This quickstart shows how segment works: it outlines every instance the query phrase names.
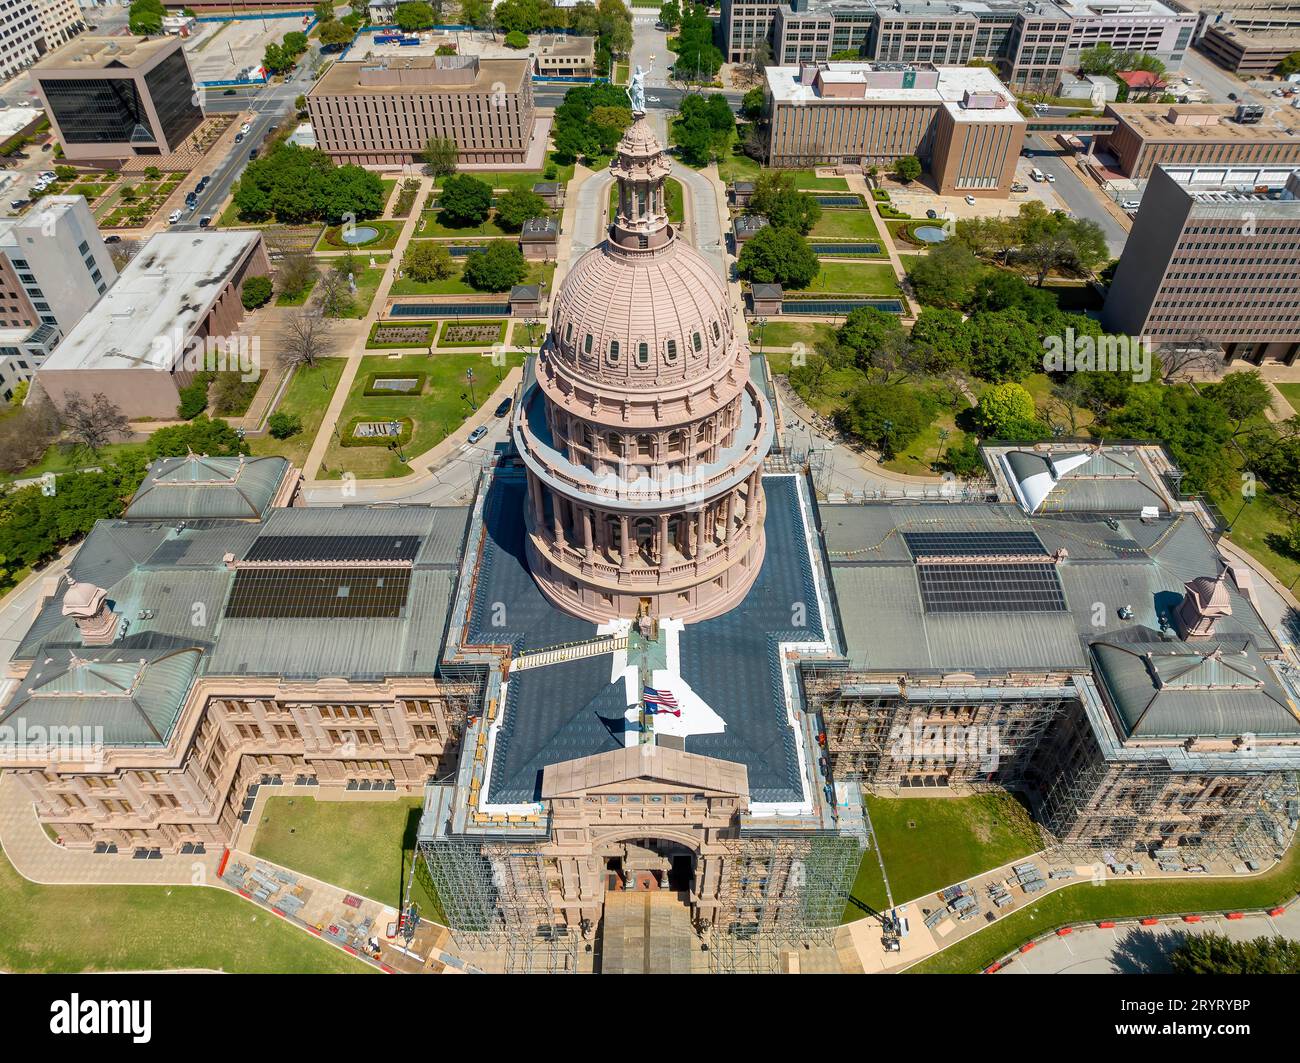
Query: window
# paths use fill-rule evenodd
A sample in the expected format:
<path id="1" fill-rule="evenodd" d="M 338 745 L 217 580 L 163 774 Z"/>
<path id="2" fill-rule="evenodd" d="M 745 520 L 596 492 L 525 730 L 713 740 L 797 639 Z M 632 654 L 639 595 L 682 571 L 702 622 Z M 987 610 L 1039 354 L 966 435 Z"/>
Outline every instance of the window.
<path id="1" fill-rule="evenodd" d="M 666 357 L 669 362 L 675 362 L 678 355 L 677 343 L 675 339 L 668 339 L 666 343 Z"/>
<path id="2" fill-rule="evenodd" d="M 639 364 L 644 365 L 648 363 L 649 352 L 647 343 L 643 341 L 638 344 L 637 357 Z"/>
<path id="3" fill-rule="evenodd" d="M 701 335 L 698 331 L 692 334 L 692 343 L 694 351 L 699 354 L 702 349 L 702 340 Z"/>
<path id="4" fill-rule="evenodd" d="M 609 362 L 615 364 L 619 361 L 620 351 L 620 345 L 618 340 L 611 340 L 609 345 L 608 358 Z"/>
<path id="5" fill-rule="evenodd" d="M 591 334 L 586 334 L 584 338 L 584 354 L 590 355 L 593 348 L 593 338 Z"/>
<path id="6" fill-rule="evenodd" d="M 712 326 L 713 334 L 716 342 L 721 339 L 721 332 L 720 327 L 717 321 L 713 321 Z"/>
<path id="7" fill-rule="evenodd" d="M 573 329 L 572 322 L 566 323 L 565 336 L 565 342 L 571 342 Z"/>

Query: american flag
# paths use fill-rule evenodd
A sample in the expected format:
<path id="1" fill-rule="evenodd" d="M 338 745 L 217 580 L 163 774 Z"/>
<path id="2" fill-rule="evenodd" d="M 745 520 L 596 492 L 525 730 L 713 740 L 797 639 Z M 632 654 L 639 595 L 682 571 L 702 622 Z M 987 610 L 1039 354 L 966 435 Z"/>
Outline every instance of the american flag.
<path id="1" fill-rule="evenodd" d="M 643 700 L 648 705 L 655 705 L 676 708 L 678 704 L 671 692 L 667 690 L 660 690 L 646 685 L 643 690 Z"/>

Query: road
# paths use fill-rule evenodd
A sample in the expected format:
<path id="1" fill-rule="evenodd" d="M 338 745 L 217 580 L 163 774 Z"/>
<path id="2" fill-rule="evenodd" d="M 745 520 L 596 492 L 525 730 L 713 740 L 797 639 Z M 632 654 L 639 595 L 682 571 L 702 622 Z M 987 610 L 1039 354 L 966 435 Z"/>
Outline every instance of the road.
<path id="1" fill-rule="evenodd" d="M 1187 934 L 1221 933 L 1236 941 L 1250 940 L 1262 936 L 1280 935 L 1293 941 L 1300 941 L 1300 905 L 1294 905 L 1282 916 L 1251 915 L 1239 920 L 1211 919 L 1195 924 L 1162 924 L 1151 927 L 1088 928 L 1041 942 L 1030 952 L 1018 954 L 998 974 L 1169 974 L 1169 956 Z"/>
<path id="2" fill-rule="evenodd" d="M 1099 200 L 1095 187 L 1085 183 L 1085 179 L 1075 167 L 1071 156 L 1061 154 L 1055 144 L 1039 136 L 1026 137 L 1026 149 L 1033 164 L 1055 178 L 1052 188 L 1076 218 L 1090 218 L 1101 226 L 1112 256 L 1118 257 L 1122 252 L 1128 233 Z"/>

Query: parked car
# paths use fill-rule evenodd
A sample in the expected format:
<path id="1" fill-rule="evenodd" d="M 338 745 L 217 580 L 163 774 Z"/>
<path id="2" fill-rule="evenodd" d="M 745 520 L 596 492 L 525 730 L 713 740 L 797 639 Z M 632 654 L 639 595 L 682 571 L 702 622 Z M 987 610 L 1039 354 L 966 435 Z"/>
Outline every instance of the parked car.
<path id="1" fill-rule="evenodd" d="M 973 206 L 976 204 L 976 200 L 973 195 L 967 194 L 964 198 L 966 203 L 971 206 Z"/>
<path id="2" fill-rule="evenodd" d="M 199 220 L 199 227 L 204 228 L 209 226 L 212 219 L 212 215 L 202 215 Z"/>
<path id="3" fill-rule="evenodd" d="M 258 149 L 259 148 L 255 147 L 250 149 L 248 157 L 250 161 L 256 159 L 258 155 Z"/>
<path id="4" fill-rule="evenodd" d="M 246 135 L 250 132 L 251 128 L 250 124 L 245 123 L 241 125 L 239 132 L 241 134 Z"/>
<path id="5" fill-rule="evenodd" d="M 1023 193 L 1028 192 L 1028 185 L 1021 183 L 1013 183 L 1010 187 L 1010 191 L 1014 193 Z"/>
<path id="6" fill-rule="evenodd" d="M 499 404 L 495 411 L 495 416 L 499 418 L 505 416 L 510 410 L 512 403 L 512 399 L 508 396 Z"/>
<path id="7" fill-rule="evenodd" d="M 937 211 L 932 208 L 926 210 L 926 217 L 930 219 L 936 219 L 938 216 Z"/>
<path id="8" fill-rule="evenodd" d="M 114 234 L 109 234 L 102 239 L 105 244 L 113 244 L 121 242 L 121 236 Z"/>
<path id="9" fill-rule="evenodd" d="M 236 143 L 240 143 L 244 138 L 244 134 L 241 132 L 236 134 L 234 141 Z"/>
<path id="10" fill-rule="evenodd" d="M 1056 179 L 1054 175 L 1050 173 L 1046 173 L 1045 178 L 1048 183 L 1055 183 Z"/>
<path id="11" fill-rule="evenodd" d="M 1122 209 L 1127 211 L 1132 210 L 1137 210 L 1140 206 L 1140 202 L 1136 200 L 1125 200 L 1122 204 Z"/>
<path id="12" fill-rule="evenodd" d="M 176 224 L 182 218 L 183 212 L 179 210 L 173 210 L 168 218 L 169 224 Z"/>
<path id="13" fill-rule="evenodd" d="M 42 146 L 42 151 L 51 151 L 53 146 L 52 143 L 47 143 Z"/>
<path id="14" fill-rule="evenodd" d="M 12 210 L 17 210 L 25 208 L 31 201 L 27 199 L 21 199 L 17 200 L 11 201 L 10 206 Z"/>
<path id="15" fill-rule="evenodd" d="M 48 182 L 54 182 L 57 178 L 57 174 L 53 171 L 45 171 L 38 174 L 38 177 Z"/>
<path id="16" fill-rule="evenodd" d="M 484 426 L 479 426 L 472 431 L 468 437 L 468 442 L 471 444 L 475 444 L 487 434 L 487 428 Z"/>

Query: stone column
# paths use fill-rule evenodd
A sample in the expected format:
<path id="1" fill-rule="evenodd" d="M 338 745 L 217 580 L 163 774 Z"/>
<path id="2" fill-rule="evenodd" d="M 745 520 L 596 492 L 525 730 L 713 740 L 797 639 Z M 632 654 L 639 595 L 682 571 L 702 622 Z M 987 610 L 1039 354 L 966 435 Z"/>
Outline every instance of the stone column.
<path id="1" fill-rule="evenodd" d="M 544 508 L 542 496 L 543 487 L 540 481 L 535 477 L 530 477 L 529 492 L 533 510 L 534 526 L 539 533 L 544 528 Z"/>
<path id="2" fill-rule="evenodd" d="M 584 506 L 581 511 L 582 531 L 583 538 L 584 556 L 589 559 L 592 557 L 594 541 L 593 534 L 593 517 L 591 509 Z"/>
<path id="3" fill-rule="evenodd" d="M 556 544 L 562 547 L 565 541 L 561 511 L 562 500 L 558 494 L 551 492 L 552 508 L 552 522 L 553 536 Z"/>
<path id="4" fill-rule="evenodd" d="M 725 524 L 722 537 L 724 542 L 729 541 L 732 531 L 735 512 L 735 506 L 738 488 L 733 488 L 727 495 L 725 507 Z"/>
<path id="5" fill-rule="evenodd" d="M 658 549 L 658 555 L 657 560 L 662 564 L 667 557 L 669 544 L 668 537 L 668 515 L 665 513 L 661 513 L 658 518 L 658 533 L 657 537 Z"/>
<path id="6" fill-rule="evenodd" d="M 707 546 L 706 531 L 707 527 L 706 518 L 710 507 L 706 504 L 698 513 L 696 517 L 696 542 L 694 551 L 696 560 L 702 555 Z"/>
<path id="7" fill-rule="evenodd" d="M 620 514 L 619 519 L 620 549 L 620 568 L 626 572 L 631 566 L 631 553 L 629 539 L 629 516 Z"/>

